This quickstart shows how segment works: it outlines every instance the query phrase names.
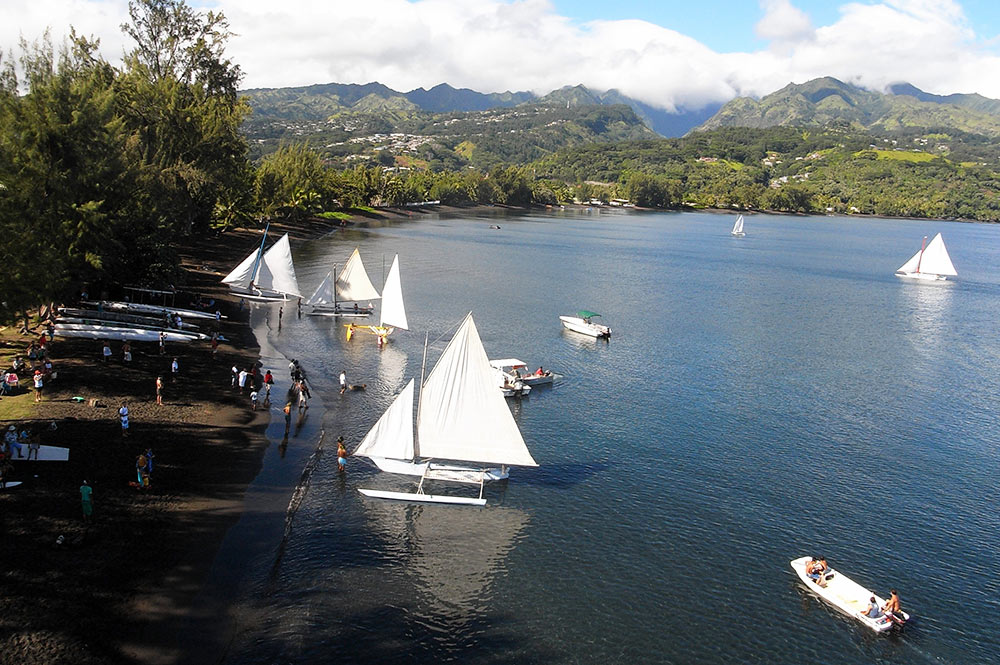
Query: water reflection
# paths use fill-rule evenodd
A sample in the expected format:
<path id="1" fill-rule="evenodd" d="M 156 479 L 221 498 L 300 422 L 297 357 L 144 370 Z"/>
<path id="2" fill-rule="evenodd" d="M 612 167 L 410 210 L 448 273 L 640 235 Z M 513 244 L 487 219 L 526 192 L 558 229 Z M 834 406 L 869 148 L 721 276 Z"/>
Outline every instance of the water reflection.
<path id="1" fill-rule="evenodd" d="M 903 326 L 903 330 L 914 348 L 926 351 L 937 348 L 943 336 L 947 334 L 952 327 L 951 309 L 955 284 L 941 283 L 939 284 L 902 284 L 902 309 L 908 324 Z"/>
<path id="2" fill-rule="evenodd" d="M 513 508 L 492 506 L 483 510 L 430 505 L 418 505 L 389 502 L 365 501 L 367 517 L 391 550 L 407 553 L 401 565 L 432 612 L 459 619 L 489 609 L 492 598 L 490 592 L 494 583 L 507 575 L 506 558 L 520 540 L 531 516 L 527 513 Z"/>

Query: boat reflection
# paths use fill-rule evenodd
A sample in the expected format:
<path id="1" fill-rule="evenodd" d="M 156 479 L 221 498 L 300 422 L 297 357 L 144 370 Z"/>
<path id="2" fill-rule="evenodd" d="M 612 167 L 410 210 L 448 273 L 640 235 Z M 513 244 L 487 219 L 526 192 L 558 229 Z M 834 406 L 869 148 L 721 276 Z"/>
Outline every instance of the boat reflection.
<path id="1" fill-rule="evenodd" d="M 926 349 L 929 343 L 933 346 L 934 340 L 941 339 L 951 326 L 950 310 L 952 305 L 955 284 L 947 282 L 938 282 L 934 283 L 911 283 L 903 284 L 903 309 L 909 322 L 903 329 L 908 333 L 912 333 L 911 342 L 915 348 Z"/>
<path id="2" fill-rule="evenodd" d="M 531 515 L 519 509 L 493 506 L 483 509 L 434 505 L 419 505 L 385 501 L 364 501 L 368 517 L 384 540 L 386 548 L 405 554 L 401 566 L 430 610 L 436 614 L 467 620 L 469 613 L 485 612 L 491 606 L 491 589 L 506 576 L 508 556 L 522 538 Z"/>

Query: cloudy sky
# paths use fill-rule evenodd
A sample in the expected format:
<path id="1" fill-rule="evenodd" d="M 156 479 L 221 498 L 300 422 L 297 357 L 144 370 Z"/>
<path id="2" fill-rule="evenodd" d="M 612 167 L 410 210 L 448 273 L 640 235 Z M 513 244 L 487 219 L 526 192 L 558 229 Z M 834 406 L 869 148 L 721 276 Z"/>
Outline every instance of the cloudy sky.
<path id="1" fill-rule="evenodd" d="M 295 86 L 330 82 L 351 83 L 380 82 L 401 91 L 444 83 L 481 91 L 532 90 L 542 94 L 564 85 L 581 83 L 599 91 L 611 88 L 665 109 L 693 108 L 743 95 L 762 96 L 787 84 L 829 75 L 873 89 L 904 80 L 933 93 L 974 92 L 1000 99 L 1000 4 L 995 0 L 866 0 L 841 4 L 825 0 L 474 0 L 188 0 L 193 7 L 224 12 L 235 34 L 227 53 L 244 70 L 243 88 Z M 74 26 L 79 33 L 100 37 L 105 57 L 116 62 L 127 44 L 118 27 L 127 17 L 127 0 L 6 0 L 0 25 L 0 47 L 9 54 L 22 36 L 32 41 L 48 27 L 58 40 Z"/>

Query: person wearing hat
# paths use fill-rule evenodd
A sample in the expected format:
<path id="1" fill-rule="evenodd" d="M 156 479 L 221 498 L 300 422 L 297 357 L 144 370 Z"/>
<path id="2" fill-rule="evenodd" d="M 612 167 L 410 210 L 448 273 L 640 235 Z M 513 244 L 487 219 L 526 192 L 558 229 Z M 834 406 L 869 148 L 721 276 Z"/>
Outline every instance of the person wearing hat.
<path id="1" fill-rule="evenodd" d="M 42 401 L 42 393 L 44 382 L 43 376 L 40 370 L 36 369 L 33 376 L 35 395 L 35 403 Z"/>
<path id="2" fill-rule="evenodd" d="M 16 448 L 18 458 L 23 458 L 22 447 L 16 431 L 16 426 L 12 424 L 9 427 L 5 435 L 5 441 L 7 448 L 7 456 L 13 460 L 14 451 Z"/>
<path id="3" fill-rule="evenodd" d="M 343 436 L 339 436 L 337 440 L 338 448 L 337 454 L 338 456 L 338 470 L 342 472 L 345 470 L 346 458 L 348 455 Z"/>

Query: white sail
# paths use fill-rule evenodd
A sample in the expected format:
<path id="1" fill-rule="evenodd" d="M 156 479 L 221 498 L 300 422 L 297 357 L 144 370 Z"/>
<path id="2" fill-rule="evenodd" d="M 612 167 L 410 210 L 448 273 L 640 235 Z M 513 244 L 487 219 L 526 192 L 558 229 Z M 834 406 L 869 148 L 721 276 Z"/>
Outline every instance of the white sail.
<path id="1" fill-rule="evenodd" d="M 221 281 L 221 282 L 245 288 L 248 288 L 255 278 L 253 273 L 255 264 L 260 253 L 259 249 L 256 249 L 249 255 Z"/>
<path id="2" fill-rule="evenodd" d="M 391 266 L 383 291 L 383 299 L 380 317 L 380 325 L 384 327 L 394 327 L 406 330 L 408 326 L 403 301 L 399 268 L 398 255 L 396 255 Z"/>
<path id="3" fill-rule="evenodd" d="M 430 458 L 506 465 L 537 466 L 529 452 L 501 392 L 496 389 L 496 378 L 470 313 L 444 351 L 422 388 L 418 417 L 418 455 Z"/>
<path id="4" fill-rule="evenodd" d="M 357 302 L 382 298 L 371 282 L 360 257 L 359 251 L 356 247 L 353 253 L 336 280 L 336 291 L 341 301 Z"/>
<path id="5" fill-rule="evenodd" d="M 948 253 L 940 233 L 938 233 L 926 247 L 920 267 L 921 272 L 926 272 L 940 275 L 957 276 L 957 273 Z"/>
<path id="6" fill-rule="evenodd" d="M 311 305 L 322 305 L 333 304 L 334 300 L 333 295 L 333 274 L 331 270 L 327 275 L 307 301 L 306 304 Z"/>
<path id="7" fill-rule="evenodd" d="M 378 457 L 403 460 L 411 460 L 414 456 L 413 420 L 414 381 L 412 378 L 406 386 L 368 433 L 355 452 L 355 456 Z"/>
<path id="8" fill-rule="evenodd" d="M 958 276 L 939 232 L 927 245 L 916 253 L 898 269 L 896 273 L 909 274 L 920 273 L 953 276 Z"/>
<path id="9" fill-rule="evenodd" d="M 744 218 L 741 213 L 736 220 L 733 228 L 731 233 L 734 235 L 743 234 Z"/>
<path id="10" fill-rule="evenodd" d="M 254 284 L 257 288 L 266 291 L 272 291 L 290 296 L 301 297 L 298 286 L 292 261 L 288 234 L 285 234 L 269 249 L 262 256 L 256 280 Z"/>

